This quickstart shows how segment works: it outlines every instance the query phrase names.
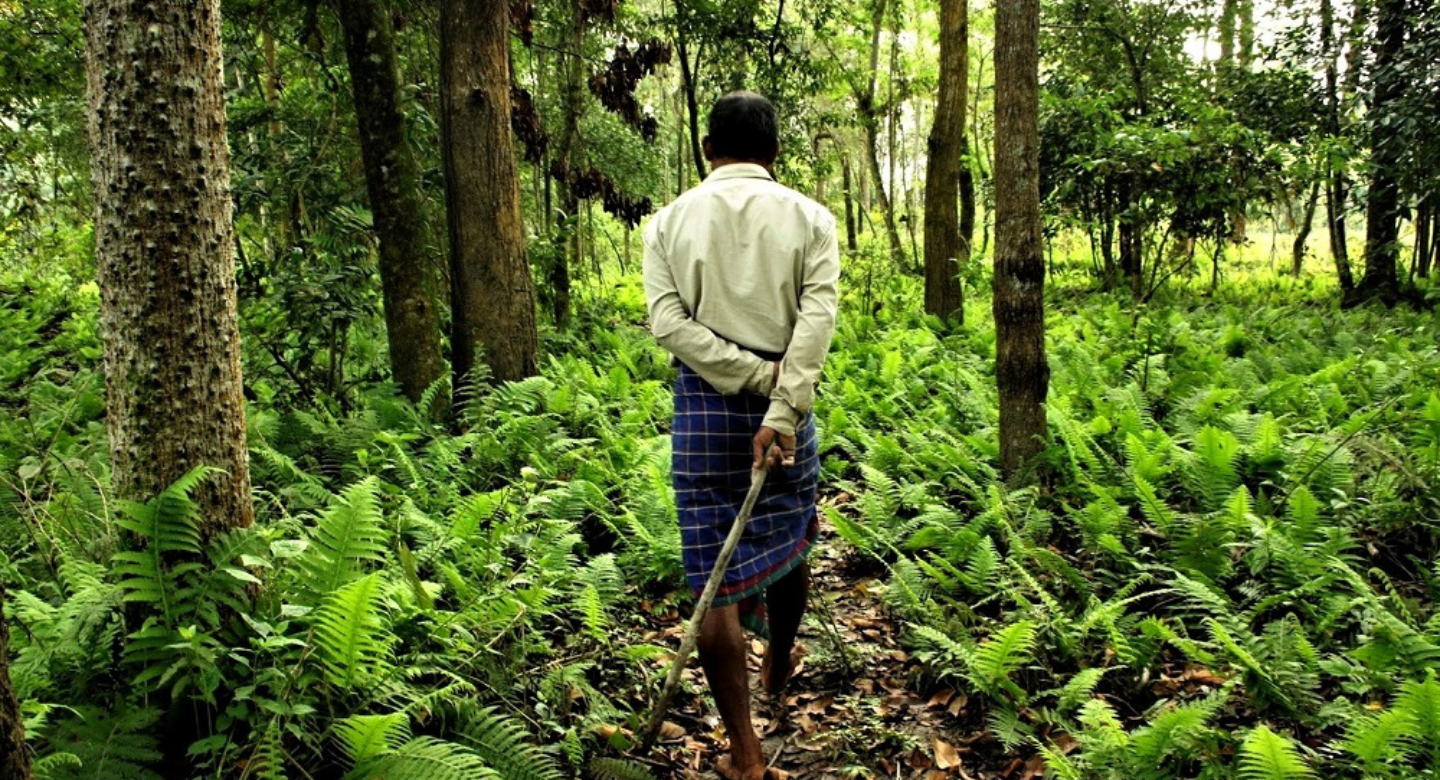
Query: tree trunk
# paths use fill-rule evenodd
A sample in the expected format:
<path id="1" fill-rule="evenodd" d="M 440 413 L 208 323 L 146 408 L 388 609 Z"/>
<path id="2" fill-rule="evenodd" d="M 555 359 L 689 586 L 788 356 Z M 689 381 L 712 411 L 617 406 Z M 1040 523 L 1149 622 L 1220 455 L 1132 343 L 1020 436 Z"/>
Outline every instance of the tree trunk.
<path id="1" fill-rule="evenodd" d="M 883 27 L 887 0 L 875 0 L 873 11 L 868 92 L 857 95 L 859 113 L 865 132 L 870 179 L 881 207 L 891 259 L 898 267 L 905 264 L 903 248 L 896 224 L 891 194 L 886 191 L 884 184 L 885 179 L 878 158 L 880 116 L 875 108 L 877 90 L 880 38 Z"/>
<path id="2" fill-rule="evenodd" d="M 1380 0 L 1377 4 L 1376 58 L 1373 69 L 1373 95 L 1369 108 L 1371 127 L 1371 179 L 1367 198 L 1366 221 L 1365 273 L 1351 303 L 1377 296 L 1389 305 L 1399 297 L 1398 277 L 1400 197 L 1399 184 L 1399 168 L 1403 151 L 1396 133 L 1382 128 L 1383 120 L 1403 93 L 1404 85 L 1397 68 L 1404 44 L 1406 21 L 1406 0 Z"/>
<path id="3" fill-rule="evenodd" d="M 463 400 L 478 350 L 483 347 L 492 378 L 498 382 L 522 379 L 537 373 L 537 341 L 534 290 L 529 270 L 522 227 L 518 175 L 511 136 L 508 6 L 486 0 L 441 0 L 441 111 L 452 283 L 452 350 L 457 402 Z"/>
<path id="4" fill-rule="evenodd" d="M 1236 41 L 1238 8 L 1240 0 L 1223 0 L 1221 15 L 1219 23 L 1220 53 L 1221 63 L 1233 64 L 1235 57 L 1235 47 Z"/>
<path id="5" fill-rule="evenodd" d="M 1420 200 L 1420 206 L 1416 211 L 1416 260 L 1414 260 L 1414 274 L 1419 278 L 1423 279 L 1430 275 L 1430 267 L 1433 262 L 1436 251 L 1436 210 L 1429 200 Z"/>
<path id="6" fill-rule="evenodd" d="M 841 149 L 842 181 L 844 192 L 844 201 L 847 247 L 850 253 L 854 255 L 858 250 L 857 232 L 854 200 L 852 168 L 848 155 Z"/>
<path id="7" fill-rule="evenodd" d="M 702 151 L 699 127 L 699 109 L 696 83 L 701 52 L 697 49 L 692 64 L 688 43 L 684 36 L 688 22 L 681 18 L 689 6 L 682 0 L 676 0 L 677 27 L 675 45 L 681 68 L 681 85 L 687 112 L 687 125 L 692 161 L 699 181 L 706 177 L 705 162 Z"/>
<path id="8" fill-rule="evenodd" d="M 1255 31 L 1255 15 L 1254 0 L 1238 0 L 1238 61 L 1240 66 L 1248 69 L 1252 64 L 1254 57 Z"/>
<path id="9" fill-rule="evenodd" d="M 962 237 L 957 209 L 962 173 L 962 160 L 967 106 L 968 42 L 967 0 L 942 0 L 940 11 L 940 72 L 937 105 L 927 148 L 928 157 L 924 198 L 925 276 L 925 310 L 929 314 L 963 323 L 963 293 L 958 272 L 969 262 L 970 250 L 967 238 Z M 971 201 L 973 225 L 973 192 Z"/>
<path id="10" fill-rule="evenodd" d="M 1023 478 L 1032 462 L 1045 448 L 1047 424 L 1044 404 L 1048 389 L 1049 371 L 1044 342 L 1044 261 L 1041 243 L 1038 161 L 1038 59 L 1039 0 L 1008 0 L 996 8 L 996 94 L 995 123 L 996 240 L 993 311 L 997 332 L 996 376 L 999 395 L 1001 467 L 1008 481 Z"/>
<path id="11" fill-rule="evenodd" d="M 30 780 L 31 774 L 29 753 L 26 747 L 22 718 L 9 673 L 8 628 L 4 611 L 6 596 L 4 582 L 0 580 L 0 780 Z"/>
<path id="12" fill-rule="evenodd" d="M 1311 189 L 1304 206 L 1303 215 L 1297 230 L 1292 249 L 1292 275 L 1298 278 L 1303 271 L 1303 266 L 1306 247 L 1312 228 L 1318 201 L 1320 185 L 1320 180 L 1316 179 L 1312 184 Z"/>
<path id="13" fill-rule="evenodd" d="M 383 0 L 346 0 L 336 8 L 343 27 L 369 201 L 379 248 L 379 263 L 392 375 L 406 396 L 417 403 L 428 387 L 443 375 L 440 316 L 432 296 L 433 276 L 421 196 L 419 169 L 405 137 L 404 119 L 399 107 L 398 70 L 390 12 Z"/>
<path id="14" fill-rule="evenodd" d="M 124 499 L 148 500 L 198 465 L 217 467 L 226 474 L 206 481 L 196 494 L 205 537 L 253 522 L 236 308 L 235 265 L 218 0 L 132 2 L 128 0 L 87 0 L 85 7 L 87 94 L 95 204 L 95 233 L 107 394 L 106 415 L 115 490 Z"/>
<path id="15" fill-rule="evenodd" d="M 1344 172 L 1337 169 L 1328 154 L 1325 165 L 1326 177 L 1326 214 L 1328 238 L 1342 296 L 1349 295 L 1354 286 L 1353 275 L 1349 264 L 1345 220 L 1346 185 Z M 1325 61 L 1326 119 L 1326 131 L 1333 139 L 1340 135 L 1340 109 L 1338 67 L 1339 50 L 1335 43 L 1335 18 L 1332 0 L 1321 0 L 1321 34 L 1322 56 Z"/>
<path id="16" fill-rule="evenodd" d="M 572 306 L 570 263 L 580 264 L 582 260 L 580 221 L 578 201 L 572 185 L 579 137 L 580 115 L 583 109 L 584 67 L 583 52 L 586 18 L 582 0 L 573 0 L 570 4 L 571 17 L 566 46 L 568 50 L 561 58 L 564 70 L 563 105 L 563 124 L 557 156 L 565 180 L 561 182 L 561 222 L 558 226 L 559 245 L 565 250 L 554 254 L 548 274 L 552 304 L 552 316 L 556 326 L 563 326 L 568 322 Z"/>

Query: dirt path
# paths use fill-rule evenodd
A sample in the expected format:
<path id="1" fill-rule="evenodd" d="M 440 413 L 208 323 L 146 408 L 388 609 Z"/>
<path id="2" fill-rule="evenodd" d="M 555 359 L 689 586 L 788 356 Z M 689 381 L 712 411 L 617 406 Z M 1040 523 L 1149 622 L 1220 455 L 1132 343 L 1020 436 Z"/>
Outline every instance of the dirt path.
<path id="1" fill-rule="evenodd" d="M 827 529 L 811 559 L 813 577 L 810 610 L 799 639 L 806 654 L 781 701 L 775 701 L 758 690 L 762 641 L 752 640 L 750 658 L 756 720 L 772 765 L 793 777 L 820 780 L 847 778 L 905 778 L 909 780 L 941 780 L 945 778 L 1023 780 L 1041 777 L 1044 763 L 1029 753 L 1010 756 L 985 730 L 981 713 L 962 692 L 926 680 L 920 667 L 899 644 L 901 628 L 883 609 L 884 573 L 862 571 Z M 678 695 L 670 716 L 672 738 L 659 747 L 672 763 L 671 775 L 688 780 L 711 780 L 719 777 L 711 769 L 726 744 L 719 718 L 704 688 L 703 676 L 694 662 L 684 675 L 692 690 Z M 649 640 L 676 646 L 683 631 L 683 615 L 669 615 Z"/>

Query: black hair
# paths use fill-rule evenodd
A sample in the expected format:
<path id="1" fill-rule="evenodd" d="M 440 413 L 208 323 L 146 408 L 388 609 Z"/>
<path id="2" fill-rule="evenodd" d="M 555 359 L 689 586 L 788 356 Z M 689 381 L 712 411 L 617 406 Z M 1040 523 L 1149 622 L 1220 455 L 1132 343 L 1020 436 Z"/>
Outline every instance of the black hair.
<path id="1" fill-rule="evenodd" d="M 716 158 L 769 162 L 778 152 L 778 119 L 775 107 L 767 98 L 754 92 L 736 91 L 723 96 L 714 105 L 708 118 L 708 137 L 712 154 Z"/>

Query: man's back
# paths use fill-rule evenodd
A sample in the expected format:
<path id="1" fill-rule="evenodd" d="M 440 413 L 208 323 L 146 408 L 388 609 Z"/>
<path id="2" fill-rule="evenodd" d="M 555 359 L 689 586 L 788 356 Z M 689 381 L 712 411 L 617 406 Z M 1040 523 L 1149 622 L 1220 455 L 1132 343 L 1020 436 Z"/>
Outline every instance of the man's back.
<path id="1" fill-rule="evenodd" d="M 746 348 L 778 353 L 786 351 L 798 318 L 807 272 L 823 261 L 827 246 L 834 248 L 835 219 L 825 207 L 773 180 L 761 165 L 732 164 L 716 169 L 705 182 L 680 197 L 653 217 L 645 232 L 646 247 L 664 259 L 671 272 L 675 289 L 691 317 L 723 338 Z"/>

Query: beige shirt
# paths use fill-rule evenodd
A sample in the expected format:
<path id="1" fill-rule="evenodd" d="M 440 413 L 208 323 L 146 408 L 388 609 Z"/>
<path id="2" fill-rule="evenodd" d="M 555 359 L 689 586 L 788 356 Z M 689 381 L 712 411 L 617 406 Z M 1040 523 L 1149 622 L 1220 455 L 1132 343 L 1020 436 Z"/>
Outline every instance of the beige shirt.
<path id="1" fill-rule="evenodd" d="M 838 299 L 839 256 L 834 216 L 820 204 L 774 181 L 761 165 L 732 163 L 718 168 L 704 181 L 652 217 L 644 232 L 644 278 L 651 328 L 659 343 L 723 394 L 732 395 L 745 391 L 769 395 L 771 402 L 764 424 L 783 434 L 793 434 L 814 401 L 816 387 L 834 331 Z M 773 365 L 743 348 L 784 354 L 778 383 L 772 388 Z"/>

